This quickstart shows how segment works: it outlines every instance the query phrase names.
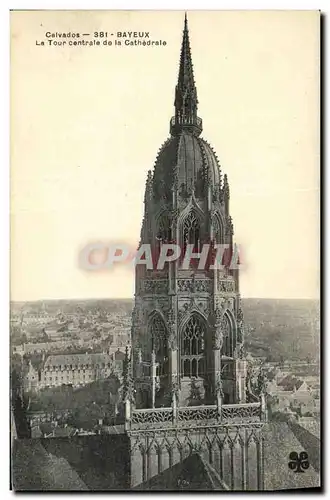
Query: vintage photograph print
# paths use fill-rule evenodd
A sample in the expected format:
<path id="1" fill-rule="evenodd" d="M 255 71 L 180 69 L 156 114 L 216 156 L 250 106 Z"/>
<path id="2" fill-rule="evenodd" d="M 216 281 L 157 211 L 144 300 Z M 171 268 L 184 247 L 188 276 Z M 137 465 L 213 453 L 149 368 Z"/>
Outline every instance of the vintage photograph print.
<path id="1" fill-rule="evenodd" d="M 321 488 L 320 381 L 320 11 L 11 11 L 10 102 L 11 126 L 11 214 L 10 394 L 11 488 L 16 491 L 214 491 L 270 491 Z"/>

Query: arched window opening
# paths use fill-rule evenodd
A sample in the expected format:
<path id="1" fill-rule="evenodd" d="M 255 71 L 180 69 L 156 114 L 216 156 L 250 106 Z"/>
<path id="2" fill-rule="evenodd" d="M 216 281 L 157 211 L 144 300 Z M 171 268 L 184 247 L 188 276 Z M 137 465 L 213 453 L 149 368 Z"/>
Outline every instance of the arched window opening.
<path id="1" fill-rule="evenodd" d="M 157 313 L 151 320 L 149 331 L 150 331 L 152 342 L 152 350 L 155 354 L 155 360 L 157 365 L 156 370 L 158 376 L 165 376 L 168 372 L 168 349 L 166 335 L 166 331 L 164 323 L 161 317 Z"/>
<path id="2" fill-rule="evenodd" d="M 232 330 L 230 322 L 228 316 L 225 314 L 222 320 L 221 326 L 223 337 L 222 355 L 229 357 L 233 357 L 233 345 Z"/>
<path id="3" fill-rule="evenodd" d="M 194 314 L 189 320 L 186 325 L 182 335 L 181 348 L 181 368 L 182 376 L 191 378 L 194 377 L 203 377 L 205 374 L 205 337 L 206 329 L 204 321 L 199 316 Z"/>
<path id="4" fill-rule="evenodd" d="M 165 214 L 159 219 L 157 234 L 157 240 L 162 243 L 166 243 L 170 242 L 172 237 L 171 224 L 171 220 L 169 216 Z"/>
<path id="5" fill-rule="evenodd" d="M 193 252 L 201 252 L 201 231 L 200 224 L 199 220 L 196 215 L 192 210 L 184 221 L 183 228 L 183 239 L 184 247 L 186 248 L 188 244 L 193 244 Z"/>
<path id="6" fill-rule="evenodd" d="M 168 243 L 172 241 L 172 234 L 171 219 L 167 214 L 163 214 L 159 220 L 158 225 L 156 237 L 156 252 L 155 256 L 156 260 L 155 265 L 158 261 L 159 255 L 161 250 L 161 246 Z M 165 270 L 168 269 L 168 262 L 165 262 L 164 267 Z"/>
<path id="7" fill-rule="evenodd" d="M 213 237 L 214 243 L 220 244 L 224 242 L 222 240 L 223 236 L 222 225 L 217 215 L 214 215 L 212 219 Z"/>
<path id="8" fill-rule="evenodd" d="M 188 359 L 184 359 L 183 362 L 183 372 L 185 377 L 189 377 L 190 375 L 190 361 Z"/>

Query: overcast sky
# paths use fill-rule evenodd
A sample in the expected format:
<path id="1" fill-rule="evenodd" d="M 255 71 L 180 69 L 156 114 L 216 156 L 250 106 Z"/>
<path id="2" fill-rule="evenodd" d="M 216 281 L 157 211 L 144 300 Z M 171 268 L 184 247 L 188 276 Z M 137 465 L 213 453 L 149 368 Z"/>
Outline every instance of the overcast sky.
<path id="1" fill-rule="evenodd" d="M 78 251 L 91 241 L 126 241 L 134 246 L 138 243 L 143 209 L 144 186 L 148 169 L 153 168 L 157 152 L 169 133 L 169 121 L 173 113 L 174 90 L 177 78 L 184 12 L 34 12 L 11 12 L 11 220 L 12 300 L 28 300 L 62 298 L 133 297 L 134 271 L 122 266 L 113 271 L 87 272 L 78 267 Z M 208 12 L 188 12 L 191 46 L 199 103 L 198 115 L 203 119 L 203 136 L 216 150 L 224 173 L 228 174 L 231 191 L 231 212 L 234 221 L 235 239 L 243 250 L 245 264 L 240 281 L 242 297 L 318 298 L 319 275 L 319 13 L 290 11 Z M 166 40 L 166 46 L 152 47 L 99 46 L 91 47 L 52 47 L 38 45 L 47 31 L 91 33 L 95 31 L 147 31 L 152 40 Z"/>

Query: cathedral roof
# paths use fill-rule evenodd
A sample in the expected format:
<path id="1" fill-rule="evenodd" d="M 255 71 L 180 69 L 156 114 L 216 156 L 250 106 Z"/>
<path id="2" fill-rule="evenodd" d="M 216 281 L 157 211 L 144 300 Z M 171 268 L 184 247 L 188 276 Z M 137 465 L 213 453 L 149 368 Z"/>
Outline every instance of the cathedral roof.
<path id="1" fill-rule="evenodd" d="M 208 462 L 198 453 L 193 453 L 181 462 L 176 464 L 157 475 L 135 487 L 134 490 L 154 490 L 159 491 L 168 490 L 172 491 L 183 490 L 200 490 L 204 491 L 213 490 L 221 490 L 225 491 L 229 489 L 227 485 L 223 482 L 218 474 Z"/>
<path id="2" fill-rule="evenodd" d="M 319 487 L 320 485 L 320 440 L 303 429 L 298 424 L 284 421 L 271 421 L 265 425 L 263 430 L 264 444 L 264 465 L 265 469 L 264 486 L 264 490 L 278 490 Z M 303 451 L 308 452 L 309 467 L 303 474 L 295 473 L 289 470 L 288 466 L 289 456 L 292 451 L 296 451 L 298 454 Z"/>
<path id="3" fill-rule="evenodd" d="M 88 490 L 88 488 L 75 470 L 64 457 L 57 457 L 49 453 L 44 449 L 39 440 L 35 439 L 26 439 L 24 440 L 15 440 L 12 452 L 12 483 L 15 491 L 59 491 L 57 490 L 73 491 Z"/>
<path id="4" fill-rule="evenodd" d="M 221 175 L 220 166 L 216 154 L 212 148 L 206 141 L 187 130 L 182 129 L 180 133 L 169 138 L 161 148 L 158 154 L 155 165 L 155 182 L 158 179 L 163 179 L 167 185 L 171 185 L 171 179 L 169 178 L 173 173 L 173 169 L 177 168 L 177 178 L 179 187 L 183 184 L 188 187 L 199 179 L 208 177 L 212 185 L 217 185 L 221 183 Z"/>

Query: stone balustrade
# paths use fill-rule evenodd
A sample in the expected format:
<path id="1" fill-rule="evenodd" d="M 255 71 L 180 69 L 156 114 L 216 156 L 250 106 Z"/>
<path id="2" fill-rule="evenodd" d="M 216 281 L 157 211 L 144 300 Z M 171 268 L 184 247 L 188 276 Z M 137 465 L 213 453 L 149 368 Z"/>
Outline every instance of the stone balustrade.
<path id="1" fill-rule="evenodd" d="M 133 410 L 131 416 L 131 421 L 127 423 L 127 428 L 135 429 L 152 427 L 160 428 L 172 426 L 181 427 L 189 427 L 203 425 L 204 421 L 208 425 L 214 425 L 262 423 L 265 419 L 260 402 L 255 403 L 229 404 L 223 405 L 219 408 L 215 405 L 205 405 L 186 407 L 178 407 L 175 412 L 172 407 L 164 408 L 138 409 Z"/>

